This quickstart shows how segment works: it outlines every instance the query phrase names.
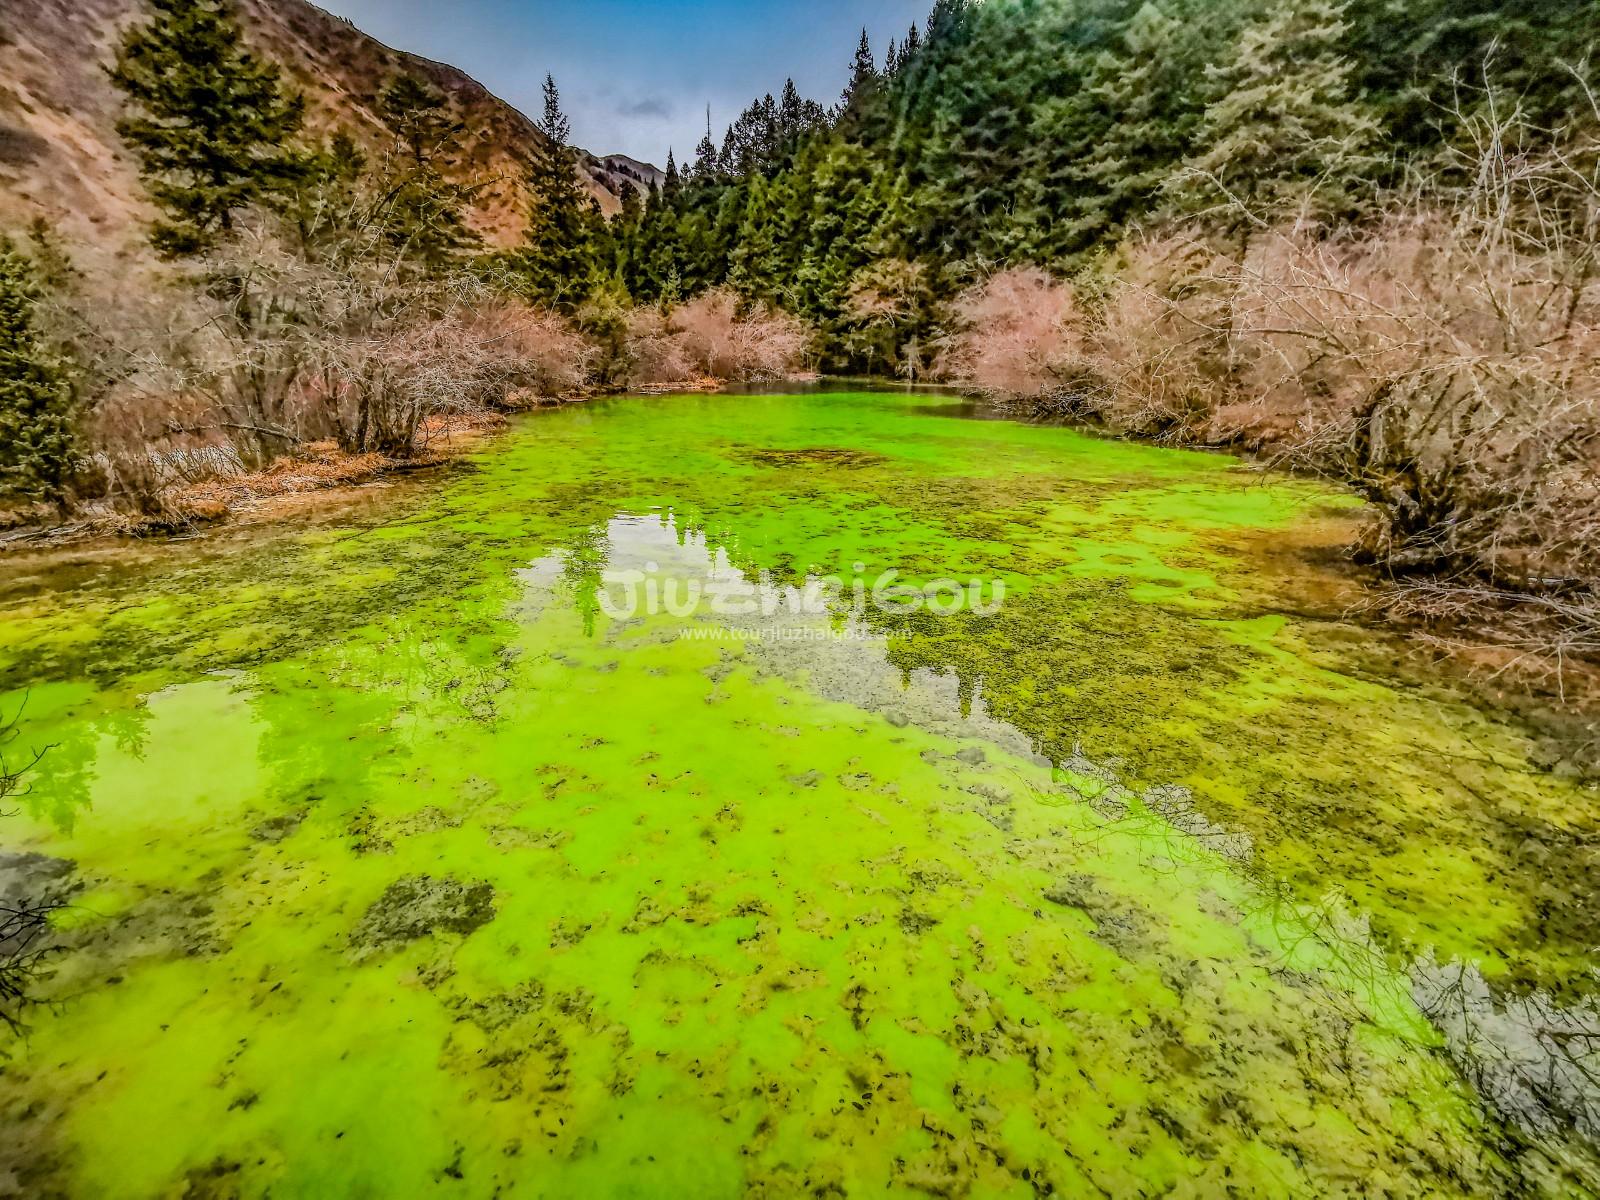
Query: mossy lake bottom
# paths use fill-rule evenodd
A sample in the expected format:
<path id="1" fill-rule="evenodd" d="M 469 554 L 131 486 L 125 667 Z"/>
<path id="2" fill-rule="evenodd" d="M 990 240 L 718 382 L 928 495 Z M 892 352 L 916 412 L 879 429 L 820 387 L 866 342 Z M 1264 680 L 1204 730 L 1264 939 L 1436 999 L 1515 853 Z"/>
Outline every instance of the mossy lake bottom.
<path id="1" fill-rule="evenodd" d="M 0 829 L 4 892 L 64 898 L 45 996 L 0 1069 L 6 1136 L 0 1194 L 88 1196 L 911 1196 L 1588 1194 L 1600 1185 L 1599 793 L 1538 764 L 1526 729 L 1396 661 L 1404 646 L 1334 618 L 1339 577 L 1304 548 L 1335 545 L 1360 515 L 1344 496 L 1212 455 L 1143 447 L 996 419 L 939 394 L 819 390 L 801 394 L 621 398 L 523 418 L 459 470 L 375 489 L 292 523 L 221 531 L 189 542 L 0 559 L 0 713 L 23 713 L 9 757 L 46 752 Z M 724 585 L 755 597 L 755 614 L 721 612 L 705 596 Z M 820 609 L 796 597 L 836 578 Z"/>

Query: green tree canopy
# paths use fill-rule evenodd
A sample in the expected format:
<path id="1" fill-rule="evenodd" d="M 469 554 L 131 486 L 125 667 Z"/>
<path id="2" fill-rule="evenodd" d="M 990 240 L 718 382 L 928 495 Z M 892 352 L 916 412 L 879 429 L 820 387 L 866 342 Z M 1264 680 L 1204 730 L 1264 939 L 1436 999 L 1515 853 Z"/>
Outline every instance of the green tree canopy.
<path id="1" fill-rule="evenodd" d="M 1216 98 L 1207 107 L 1196 135 L 1197 151 L 1170 181 L 1167 190 L 1177 208 L 1190 211 L 1238 211 L 1226 221 L 1237 226 L 1254 217 L 1299 212 L 1315 218 L 1350 201 L 1355 182 L 1373 167 L 1369 152 L 1378 132 L 1376 122 L 1350 92 L 1351 63 L 1341 52 L 1343 6 L 1334 0 L 1280 0 L 1243 29 L 1228 60 L 1208 72 Z"/>
<path id="2" fill-rule="evenodd" d="M 47 349 L 36 327 L 36 306 L 40 295 L 32 264 L 10 240 L 0 235 L 0 495 L 29 499 L 58 500 L 64 495 L 76 464 L 72 389 L 62 362 Z"/>
<path id="3" fill-rule="evenodd" d="M 306 167 L 290 143 L 303 121 L 304 97 L 284 91 L 275 65 L 259 61 L 240 46 L 240 33 L 224 0 L 152 0 L 153 19 L 127 32 L 109 75 L 135 111 L 117 121 L 118 132 L 137 154 L 149 194 L 164 214 L 152 230 L 151 241 L 162 254 L 173 257 L 198 253 L 233 226 L 235 215 L 248 205 L 288 195 Z"/>
<path id="4" fill-rule="evenodd" d="M 597 204 L 584 191 L 578 179 L 575 156 L 568 142 L 570 130 L 553 77 L 547 75 L 544 87 L 544 108 L 527 180 L 531 196 L 528 225 L 523 244 L 510 262 L 529 297 L 566 306 L 575 305 L 587 296 L 594 282 L 596 238 L 602 225 Z"/>
<path id="5" fill-rule="evenodd" d="M 453 181 L 453 174 L 458 171 L 466 124 L 455 116 L 443 94 L 411 74 L 400 74 L 390 81 L 380 97 L 380 110 L 396 141 L 387 165 L 382 214 L 388 238 L 430 269 L 438 270 L 481 245 L 466 223 L 464 211 L 477 188 Z"/>

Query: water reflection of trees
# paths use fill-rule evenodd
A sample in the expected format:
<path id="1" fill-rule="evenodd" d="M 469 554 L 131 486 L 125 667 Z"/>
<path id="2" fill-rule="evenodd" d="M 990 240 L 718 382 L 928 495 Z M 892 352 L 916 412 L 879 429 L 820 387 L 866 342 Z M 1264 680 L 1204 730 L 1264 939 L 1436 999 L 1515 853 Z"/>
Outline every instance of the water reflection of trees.
<path id="1" fill-rule="evenodd" d="M 1374 927 L 1401 954 L 1453 936 L 1460 948 L 1471 932 L 1452 924 L 1442 892 L 1466 877 L 1478 879 L 1487 910 L 1515 910 L 1526 924 L 1481 950 L 1506 956 L 1508 973 L 1521 987 L 1591 991 L 1596 981 L 1574 978 L 1574 964 L 1587 961 L 1597 915 L 1590 898 L 1600 886 L 1600 862 L 1587 838 L 1540 818 L 1541 799 L 1554 806 L 1563 784 L 1534 776 L 1495 756 L 1475 755 L 1471 764 L 1449 759 L 1447 742 L 1469 736 L 1444 722 L 1443 707 L 1419 698 L 1383 694 L 1231 632 L 1211 614 L 1175 611 L 1138 602 L 1107 581 L 1043 581 L 1011 597 L 994 616 L 866 613 L 867 624 L 885 636 L 885 655 L 907 678 L 919 671 L 953 675 L 964 699 L 981 692 L 988 715 L 1021 731 L 1041 754 L 1060 761 L 1084 744 L 1144 785 L 1177 779 L 1195 782 L 1194 802 L 1214 820 L 1253 837 L 1258 856 L 1297 884 L 1302 900 L 1314 901 L 1329 887 L 1359 882 L 1396 899 Z M 1433 848 L 1420 872 L 1412 849 L 1421 837 Z M 1497 791 L 1520 792 L 1510 804 L 1486 800 Z"/>
<path id="2" fill-rule="evenodd" d="M 55 950 L 48 935 L 50 916 L 62 905 L 60 897 L 41 885 L 41 878 L 54 874 L 55 863 L 32 856 L 0 856 L 0 1020 L 13 1034 L 21 1032 L 26 1011 L 35 1003 L 35 982 L 44 959 Z M 13 747 L 19 736 L 20 708 L 9 716 L 0 711 L 0 807 L 26 791 L 26 778 L 43 760 L 46 751 L 38 749 L 17 756 Z"/>
<path id="3" fill-rule="evenodd" d="M 1242 925 L 1270 930 L 1271 970 L 1317 992 L 1321 1006 L 1351 1027 L 1403 1017 L 1411 1004 L 1435 1029 L 1452 1064 L 1508 1129 L 1508 1149 L 1544 1155 L 1555 1171 L 1600 1187 L 1600 1005 L 1592 998 L 1563 1004 L 1548 989 L 1507 986 L 1489 981 L 1476 963 L 1455 959 L 1440 964 L 1430 951 L 1409 959 L 1384 950 L 1367 919 L 1335 892 L 1309 904 L 1290 886 L 1260 868 L 1247 840 L 1197 814 L 1187 789 L 1168 785 L 1136 791 L 1121 782 L 1117 770 L 1091 760 L 1077 747 L 1057 770 L 1057 785 L 1095 812 L 1099 823 L 1078 835 L 1090 847 L 1099 836 L 1133 838 L 1148 871 L 1178 871 L 1200 848 L 1223 859 L 1249 885 L 1237 907 Z"/>

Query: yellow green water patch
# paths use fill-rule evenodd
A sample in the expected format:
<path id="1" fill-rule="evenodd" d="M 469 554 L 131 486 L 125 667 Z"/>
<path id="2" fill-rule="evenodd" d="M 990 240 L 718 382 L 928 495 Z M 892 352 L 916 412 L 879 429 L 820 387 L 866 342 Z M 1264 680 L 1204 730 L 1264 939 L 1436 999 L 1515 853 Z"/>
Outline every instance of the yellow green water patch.
<path id="1" fill-rule="evenodd" d="M 962 419 L 946 399 L 897 392 L 620 400 L 529 418 L 452 478 L 415 482 L 340 524 L 255 531 L 88 572 L 70 562 L 0 592 L 0 683 L 8 713 L 27 695 L 21 745 L 50 749 L 5 832 L 0 881 L 66 892 L 50 999 L 0 1075 L 0 1104 L 14 1132 L 6 1164 L 25 1193 L 606 1195 L 1561 1194 L 1592 1182 L 1592 1097 L 1580 1081 L 1590 979 L 1592 791 L 1532 771 L 1520 732 L 1500 717 L 1357 670 L 1316 626 L 1259 607 L 1276 586 L 1242 536 L 1319 520 L 1331 497 L 1302 483 L 1266 480 L 1223 458 L 1110 443 L 1058 429 Z M 792 586 L 892 572 L 920 594 L 946 578 L 1007 584 L 990 611 L 808 611 L 616 610 L 619 573 L 660 585 Z"/>

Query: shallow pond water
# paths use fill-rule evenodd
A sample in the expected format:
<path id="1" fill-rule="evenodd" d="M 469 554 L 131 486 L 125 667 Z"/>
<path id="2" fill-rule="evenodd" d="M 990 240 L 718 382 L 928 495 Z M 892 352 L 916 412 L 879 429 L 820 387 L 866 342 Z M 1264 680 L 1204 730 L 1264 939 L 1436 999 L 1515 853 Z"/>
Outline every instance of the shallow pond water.
<path id="1" fill-rule="evenodd" d="M 0 712 L 23 710 L 16 753 L 48 748 L 30 788 L 0 825 L 5 893 L 60 894 L 63 952 L 0 1076 L 9 1185 L 28 1195 L 691 1195 L 1574 1194 L 1595 1188 L 1600 1066 L 1595 965 L 1600 795 L 1532 765 L 1525 731 L 1393 661 L 1398 649 L 1337 619 L 1340 577 L 1314 561 L 1358 516 L 1344 497 L 1228 460 L 991 419 L 939 394 L 826 391 L 609 400 L 525 418 L 455 472 L 374 489 L 316 516 L 173 544 L 0 559 Z"/>

